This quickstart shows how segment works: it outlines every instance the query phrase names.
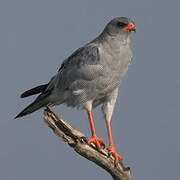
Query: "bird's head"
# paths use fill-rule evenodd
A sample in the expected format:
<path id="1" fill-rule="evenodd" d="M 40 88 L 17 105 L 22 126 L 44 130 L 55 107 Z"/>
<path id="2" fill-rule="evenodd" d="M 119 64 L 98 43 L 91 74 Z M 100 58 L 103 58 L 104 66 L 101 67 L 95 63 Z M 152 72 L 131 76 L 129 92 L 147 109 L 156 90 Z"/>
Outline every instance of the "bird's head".
<path id="1" fill-rule="evenodd" d="M 136 31 L 135 27 L 135 23 L 134 22 L 131 18 L 123 17 L 118 17 L 113 19 L 106 25 L 105 30 L 105 31 L 109 34 L 113 36 L 115 36 L 119 34 L 130 34 L 133 30 L 134 32 Z"/>

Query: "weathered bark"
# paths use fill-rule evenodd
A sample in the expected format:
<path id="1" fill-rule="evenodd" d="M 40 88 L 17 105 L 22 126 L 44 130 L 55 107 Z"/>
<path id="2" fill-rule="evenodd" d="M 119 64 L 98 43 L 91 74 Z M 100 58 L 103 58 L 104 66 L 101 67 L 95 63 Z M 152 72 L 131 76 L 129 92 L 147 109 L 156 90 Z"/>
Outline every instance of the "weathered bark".
<path id="1" fill-rule="evenodd" d="M 50 128 L 51 127 L 55 134 L 59 136 L 63 140 L 69 144 L 77 153 L 89 160 L 95 163 L 99 166 L 106 170 L 106 171 L 110 173 L 114 180 L 131 180 L 131 177 L 130 168 L 125 168 L 121 161 L 116 167 L 114 164 L 114 158 L 111 156 L 109 156 L 107 151 L 106 150 L 102 150 L 102 152 L 97 151 L 95 146 L 93 145 L 89 145 L 87 144 L 87 140 L 88 138 L 82 133 L 76 129 L 71 126 L 60 117 L 55 114 L 48 106 L 44 111 L 44 119 Z"/>

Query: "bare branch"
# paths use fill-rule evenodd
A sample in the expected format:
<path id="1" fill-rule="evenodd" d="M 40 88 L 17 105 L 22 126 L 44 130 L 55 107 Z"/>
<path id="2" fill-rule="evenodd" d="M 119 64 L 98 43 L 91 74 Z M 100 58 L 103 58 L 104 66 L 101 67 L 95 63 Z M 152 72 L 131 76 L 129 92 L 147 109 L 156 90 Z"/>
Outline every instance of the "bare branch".
<path id="1" fill-rule="evenodd" d="M 69 144 L 77 153 L 89 160 L 95 163 L 99 166 L 106 170 L 106 171 L 110 173 L 113 178 L 113 180 L 131 180 L 131 177 L 130 168 L 125 168 L 121 162 L 115 167 L 114 163 L 114 159 L 111 155 L 109 158 L 108 152 L 106 150 L 102 150 L 102 152 L 97 151 L 95 146 L 93 145 L 91 146 L 87 144 L 87 142 L 88 138 L 82 133 L 71 126 L 60 117 L 55 114 L 52 110 L 51 108 L 47 107 L 44 111 L 44 119 L 45 121 L 48 125 L 54 132 L 57 135 L 63 140 Z"/>

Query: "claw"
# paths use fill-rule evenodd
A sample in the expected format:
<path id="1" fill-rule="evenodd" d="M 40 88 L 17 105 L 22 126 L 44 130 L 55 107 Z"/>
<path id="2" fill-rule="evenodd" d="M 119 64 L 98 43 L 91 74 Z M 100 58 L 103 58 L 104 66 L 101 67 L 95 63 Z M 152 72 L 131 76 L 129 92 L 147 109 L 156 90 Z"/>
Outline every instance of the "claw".
<path id="1" fill-rule="evenodd" d="M 108 146 L 110 147 L 106 148 L 108 151 L 108 157 L 112 155 L 113 157 L 114 155 L 115 160 L 114 164 L 115 162 L 115 165 L 116 167 L 120 160 L 121 161 L 122 160 L 122 156 L 119 155 L 116 151 L 114 146 Z"/>
<path id="2" fill-rule="evenodd" d="M 109 157 L 114 154 L 113 153 L 112 151 L 108 151 L 108 157 Z"/>
<path id="3" fill-rule="evenodd" d="M 87 143 L 88 141 L 88 139 L 87 138 L 82 136 L 82 137 L 79 138 L 80 141 L 83 145 L 83 143 Z"/>
<path id="4" fill-rule="evenodd" d="M 99 152 L 100 150 L 101 152 L 101 147 L 105 147 L 104 141 L 99 138 L 98 137 L 94 135 L 95 136 L 93 136 L 88 140 L 88 144 L 94 143 L 96 146 Z"/>

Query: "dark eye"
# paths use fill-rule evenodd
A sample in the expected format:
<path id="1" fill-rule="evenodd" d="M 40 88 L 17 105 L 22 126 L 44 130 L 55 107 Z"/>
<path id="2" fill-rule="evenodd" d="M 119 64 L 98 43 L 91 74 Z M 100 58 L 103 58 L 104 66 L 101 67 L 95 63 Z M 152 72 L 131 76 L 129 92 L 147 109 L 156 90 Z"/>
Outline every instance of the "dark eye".
<path id="1" fill-rule="evenodd" d="M 117 25 L 119 27 L 123 27 L 127 26 L 127 24 L 122 22 L 118 22 Z"/>

